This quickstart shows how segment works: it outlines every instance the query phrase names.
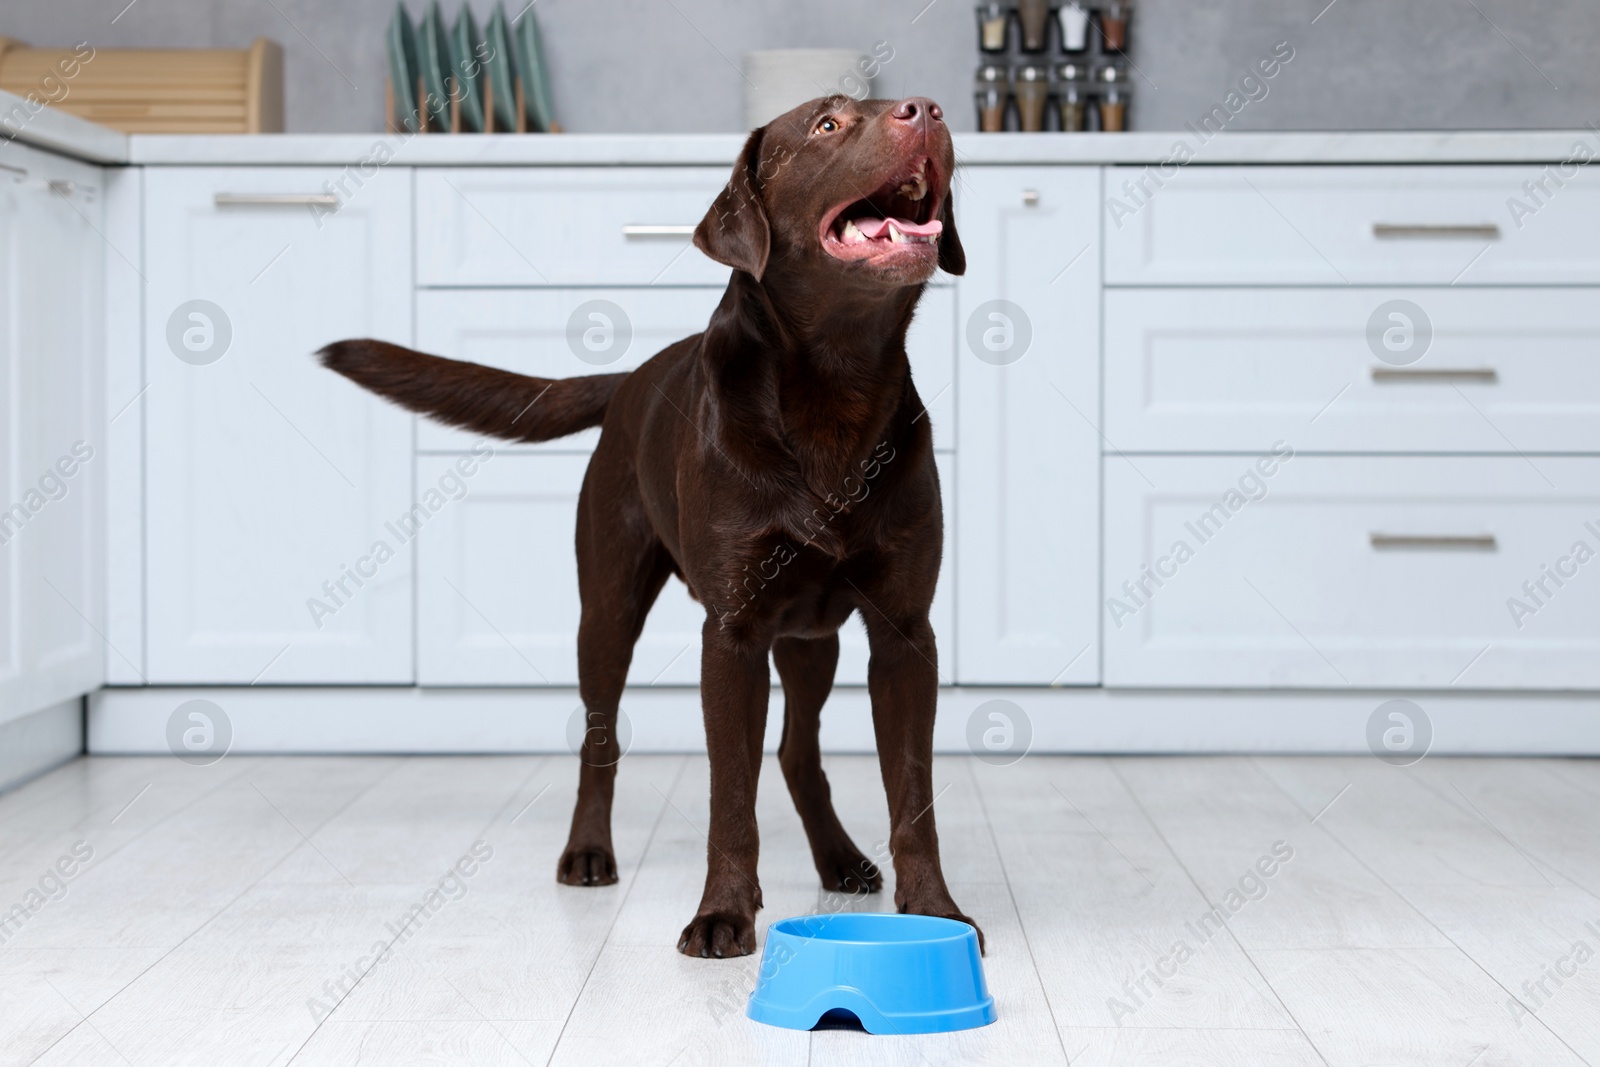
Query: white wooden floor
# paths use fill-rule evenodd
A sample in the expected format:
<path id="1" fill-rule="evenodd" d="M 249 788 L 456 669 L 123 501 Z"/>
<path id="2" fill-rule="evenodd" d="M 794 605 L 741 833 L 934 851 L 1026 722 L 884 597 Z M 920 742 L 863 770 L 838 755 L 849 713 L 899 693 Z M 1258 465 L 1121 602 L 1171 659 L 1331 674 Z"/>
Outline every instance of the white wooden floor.
<path id="1" fill-rule="evenodd" d="M 697 901 L 704 869 L 707 769 L 703 757 L 628 757 L 619 780 L 616 833 L 622 883 L 602 890 L 558 887 L 553 876 L 575 786 L 575 758 L 233 758 L 199 769 L 169 758 L 82 759 L 0 799 L 0 909 L 38 904 L 0 948 L 0 1064 L 779 1064 L 1423 1064 L 1450 1067 L 1600 1063 L 1600 764 L 1590 761 L 1428 759 L 1402 770 L 1369 758 L 1028 758 L 1009 768 L 944 757 L 934 767 L 946 870 L 958 902 L 984 926 L 999 1023 L 981 1030 L 911 1039 L 763 1028 L 742 1017 L 756 961 L 690 961 L 672 947 Z M 763 921 L 813 911 L 820 897 L 799 824 L 774 764 L 767 767 L 761 794 Z M 874 760 L 839 756 L 828 761 L 836 802 L 857 843 L 870 851 L 886 836 L 887 816 Z M 393 933 L 478 840 L 493 854 L 438 897 L 401 944 Z M 1202 917 L 1240 885 L 1226 926 Z M 62 890 L 47 876 L 64 856 L 75 873 Z M 862 906 L 892 907 L 889 891 Z"/>

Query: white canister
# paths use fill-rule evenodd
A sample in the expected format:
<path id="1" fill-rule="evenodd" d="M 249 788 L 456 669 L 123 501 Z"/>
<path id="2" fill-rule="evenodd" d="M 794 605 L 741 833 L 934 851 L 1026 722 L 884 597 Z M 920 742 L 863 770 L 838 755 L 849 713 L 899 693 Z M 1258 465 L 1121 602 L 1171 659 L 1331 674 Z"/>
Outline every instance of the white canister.
<path id="1" fill-rule="evenodd" d="M 823 96 L 838 94 L 861 98 L 871 95 L 871 79 L 866 72 L 873 67 L 867 58 L 856 49 L 789 49 L 748 52 L 743 58 L 745 128 L 753 129 L 805 102 Z"/>

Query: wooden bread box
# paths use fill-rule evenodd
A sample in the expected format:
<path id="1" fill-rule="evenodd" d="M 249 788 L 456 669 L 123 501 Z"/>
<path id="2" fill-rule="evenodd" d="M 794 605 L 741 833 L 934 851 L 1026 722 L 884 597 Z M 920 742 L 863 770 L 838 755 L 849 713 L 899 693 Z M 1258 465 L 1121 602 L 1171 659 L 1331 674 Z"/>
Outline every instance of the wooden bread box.
<path id="1" fill-rule="evenodd" d="M 35 99 L 98 124 L 129 133 L 255 133 L 284 131 L 282 46 L 271 40 L 258 37 L 249 49 L 98 49 L 86 44 L 73 48 L 30 48 L 18 40 L 0 37 L 0 90 Z"/>

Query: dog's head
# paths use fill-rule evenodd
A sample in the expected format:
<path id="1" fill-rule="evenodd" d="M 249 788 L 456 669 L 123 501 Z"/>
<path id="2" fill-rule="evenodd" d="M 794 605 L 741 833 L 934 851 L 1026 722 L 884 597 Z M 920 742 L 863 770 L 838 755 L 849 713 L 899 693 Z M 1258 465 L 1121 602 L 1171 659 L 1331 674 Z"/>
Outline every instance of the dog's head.
<path id="1" fill-rule="evenodd" d="M 750 134 L 730 180 L 694 233 L 694 243 L 711 258 L 760 279 L 770 270 L 831 274 L 857 287 L 892 288 L 927 282 L 937 266 L 956 276 L 964 273 L 965 261 L 949 202 L 955 154 L 939 106 L 926 98 L 857 101 L 846 96 L 829 96 L 798 107 Z"/>

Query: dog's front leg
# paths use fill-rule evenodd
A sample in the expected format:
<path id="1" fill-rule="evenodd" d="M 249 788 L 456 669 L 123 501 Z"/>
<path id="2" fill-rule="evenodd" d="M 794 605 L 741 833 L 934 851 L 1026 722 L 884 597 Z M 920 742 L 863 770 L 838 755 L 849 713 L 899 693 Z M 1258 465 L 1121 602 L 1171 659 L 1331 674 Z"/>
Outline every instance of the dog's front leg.
<path id="1" fill-rule="evenodd" d="M 895 901 L 899 912 L 953 918 L 976 926 L 953 902 L 942 871 L 935 820 L 931 761 L 938 680 L 935 637 L 925 614 L 892 621 L 870 605 L 861 612 L 868 629 L 870 652 L 868 680 L 880 767 L 887 794 L 891 828 L 889 844 L 895 873 Z M 979 929 L 980 948 L 984 937 Z"/>
<path id="2" fill-rule="evenodd" d="M 746 632 L 724 627 L 713 612 L 703 628 L 701 689 L 711 780 L 707 878 L 696 916 L 683 932 L 677 947 L 686 955 L 718 958 L 755 953 L 755 911 L 763 905 L 757 874 L 759 844 L 755 808 L 770 685 L 766 643 L 755 640 Z"/>

